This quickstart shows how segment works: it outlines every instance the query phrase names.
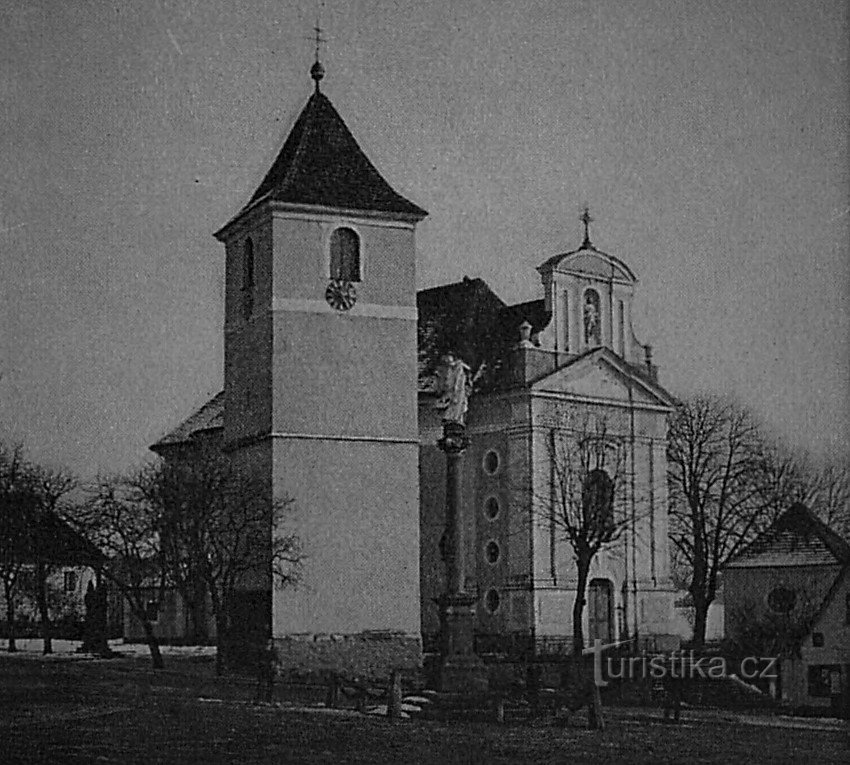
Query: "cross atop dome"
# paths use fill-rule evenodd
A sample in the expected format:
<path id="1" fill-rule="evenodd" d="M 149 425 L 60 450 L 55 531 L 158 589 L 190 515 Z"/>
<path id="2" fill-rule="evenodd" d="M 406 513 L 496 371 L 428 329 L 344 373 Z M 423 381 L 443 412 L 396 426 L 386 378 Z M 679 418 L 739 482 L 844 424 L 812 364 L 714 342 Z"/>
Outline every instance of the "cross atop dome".
<path id="1" fill-rule="evenodd" d="M 590 215 L 588 205 L 585 204 L 583 212 L 579 219 L 584 225 L 584 238 L 582 244 L 582 249 L 592 249 L 593 247 L 589 235 L 589 224 L 594 220 Z"/>

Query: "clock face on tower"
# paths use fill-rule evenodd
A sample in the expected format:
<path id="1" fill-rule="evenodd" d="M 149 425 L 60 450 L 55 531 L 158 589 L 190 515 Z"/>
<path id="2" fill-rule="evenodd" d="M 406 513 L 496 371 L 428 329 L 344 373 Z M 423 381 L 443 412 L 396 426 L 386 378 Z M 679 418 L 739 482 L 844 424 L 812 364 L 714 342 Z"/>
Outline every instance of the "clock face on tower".
<path id="1" fill-rule="evenodd" d="M 356 303 L 356 288 L 351 282 L 343 280 L 332 279 L 327 286 L 325 294 L 326 301 L 335 309 L 341 311 L 350 309 Z"/>

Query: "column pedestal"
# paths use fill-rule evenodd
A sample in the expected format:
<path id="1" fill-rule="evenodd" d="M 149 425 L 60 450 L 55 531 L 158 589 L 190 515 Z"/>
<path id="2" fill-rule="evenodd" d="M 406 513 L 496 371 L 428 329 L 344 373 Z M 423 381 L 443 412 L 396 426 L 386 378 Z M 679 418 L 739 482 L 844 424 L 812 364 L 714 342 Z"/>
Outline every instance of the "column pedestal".
<path id="1" fill-rule="evenodd" d="M 461 693 L 486 692 L 488 686 L 486 668 L 474 651 L 474 635 L 476 595 L 465 592 L 465 556 L 463 506 L 463 497 L 461 483 L 463 453 L 468 445 L 464 424 L 444 421 L 444 433 L 437 445 L 446 455 L 446 591 L 437 601 L 440 612 L 440 648 L 441 660 L 438 681 L 439 691 Z"/>
<path id="2" fill-rule="evenodd" d="M 483 662 L 474 652 L 474 632 L 476 596 L 466 593 L 445 594 L 436 600 L 440 609 L 440 648 L 441 660 L 438 682 L 440 691 L 456 693 L 482 693 L 488 691 L 488 682 L 486 668 Z"/>

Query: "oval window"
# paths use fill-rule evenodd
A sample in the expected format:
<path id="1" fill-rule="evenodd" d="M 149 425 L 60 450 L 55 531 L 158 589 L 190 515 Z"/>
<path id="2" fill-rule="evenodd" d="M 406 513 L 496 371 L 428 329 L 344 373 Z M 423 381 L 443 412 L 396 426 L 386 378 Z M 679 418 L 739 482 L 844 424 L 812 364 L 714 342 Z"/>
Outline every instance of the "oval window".
<path id="1" fill-rule="evenodd" d="M 768 595 L 767 601 L 770 609 L 776 613 L 787 613 L 793 610 L 796 603 L 796 595 L 795 591 L 785 587 L 780 586 L 772 590 Z"/>
<path id="2" fill-rule="evenodd" d="M 485 608 L 491 613 L 495 613 L 498 609 L 500 605 L 500 598 L 499 594 L 495 589 L 487 590 L 485 597 Z"/>
<path id="3" fill-rule="evenodd" d="M 500 504 L 498 498 L 494 496 L 490 496 L 485 503 L 485 513 L 488 520 L 494 520 L 498 517 L 500 510 Z"/>
<path id="4" fill-rule="evenodd" d="M 491 564 L 497 563 L 500 557 L 500 547 L 496 541 L 490 541 L 485 548 L 485 554 L 487 561 Z"/>
<path id="5" fill-rule="evenodd" d="M 486 452 L 483 459 L 483 470 L 489 475 L 494 475 L 499 470 L 500 462 L 499 453 L 492 449 Z"/>

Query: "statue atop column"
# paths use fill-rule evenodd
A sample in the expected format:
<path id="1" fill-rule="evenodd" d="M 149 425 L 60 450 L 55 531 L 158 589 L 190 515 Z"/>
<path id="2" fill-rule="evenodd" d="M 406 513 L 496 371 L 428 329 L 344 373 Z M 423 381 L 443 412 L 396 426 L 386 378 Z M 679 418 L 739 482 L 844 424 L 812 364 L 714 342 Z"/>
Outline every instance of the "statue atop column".
<path id="1" fill-rule="evenodd" d="M 439 399 L 436 404 L 437 409 L 443 409 L 442 419 L 444 423 L 454 423 L 464 427 L 468 409 L 468 404 L 474 385 L 485 369 L 483 362 L 473 376 L 469 366 L 450 349 L 443 358 L 445 369 Z"/>

